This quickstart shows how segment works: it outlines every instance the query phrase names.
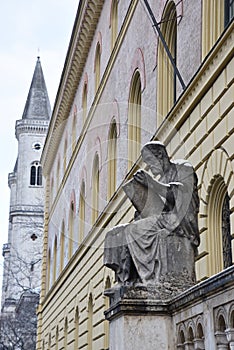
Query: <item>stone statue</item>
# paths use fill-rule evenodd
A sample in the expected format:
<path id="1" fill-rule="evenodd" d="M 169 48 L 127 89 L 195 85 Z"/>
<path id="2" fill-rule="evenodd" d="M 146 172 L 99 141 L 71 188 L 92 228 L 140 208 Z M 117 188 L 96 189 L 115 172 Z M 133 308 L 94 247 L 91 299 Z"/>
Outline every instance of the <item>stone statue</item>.
<path id="1" fill-rule="evenodd" d="M 154 288 L 176 288 L 181 291 L 195 283 L 195 265 L 194 261 L 199 243 L 199 235 L 197 218 L 199 207 L 199 200 L 197 190 L 197 177 L 192 166 L 184 160 L 170 161 L 165 146 L 160 142 L 155 141 L 145 144 L 141 152 L 143 160 L 147 165 L 146 169 L 137 171 L 131 180 L 124 184 L 123 189 L 136 209 L 134 221 L 128 224 L 116 226 L 108 232 L 105 239 L 104 256 L 104 264 L 115 271 L 118 284 L 128 286 L 146 286 Z"/>

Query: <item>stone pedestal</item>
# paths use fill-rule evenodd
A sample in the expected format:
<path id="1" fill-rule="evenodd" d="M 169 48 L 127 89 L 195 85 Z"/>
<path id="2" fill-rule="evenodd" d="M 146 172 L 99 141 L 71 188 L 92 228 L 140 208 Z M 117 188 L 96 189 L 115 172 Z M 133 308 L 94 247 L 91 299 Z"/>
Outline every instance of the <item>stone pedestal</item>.
<path id="1" fill-rule="evenodd" d="M 145 291 L 142 295 L 139 290 L 136 294 L 137 298 L 131 299 L 132 291 L 129 293 L 127 288 L 117 291 L 111 299 L 111 306 L 105 314 L 107 320 L 109 320 L 110 332 L 110 338 L 109 350 L 150 350 L 154 349 L 167 350 L 174 350 L 173 343 L 172 321 L 167 302 L 160 300 L 145 299 Z"/>

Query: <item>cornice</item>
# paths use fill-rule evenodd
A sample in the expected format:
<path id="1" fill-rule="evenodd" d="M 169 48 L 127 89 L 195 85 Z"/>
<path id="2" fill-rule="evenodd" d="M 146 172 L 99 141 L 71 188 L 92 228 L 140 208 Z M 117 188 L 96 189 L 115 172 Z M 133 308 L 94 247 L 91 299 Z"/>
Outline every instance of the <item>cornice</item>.
<path id="1" fill-rule="evenodd" d="M 43 216 L 44 214 L 44 207 L 41 205 L 12 205 L 14 206 L 10 206 L 10 216 L 22 215 L 25 216 Z"/>
<path id="2" fill-rule="evenodd" d="M 15 135 L 18 141 L 19 137 L 19 135 L 23 133 L 29 133 L 46 135 L 48 129 L 49 123 L 49 121 L 41 120 L 34 120 L 26 119 L 16 120 L 15 133 Z"/>
<path id="3" fill-rule="evenodd" d="M 138 2 L 138 0 L 132 0 L 127 12 L 125 19 L 118 36 L 114 47 L 110 56 L 109 61 L 103 74 L 103 76 L 97 91 L 94 97 L 94 99 L 87 116 L 82 129 L 71 158 L 70 159 L 65 173 L 56 195 L 56 197 L 53 203 L 52 207 L 50 211 L 50 216 L 52 216 L 66 182 L 68 178 L 78 153 L 79 153 L 82 143 L 88 131 L 89 126 L 91 122 L 96 109 L 107 81 L 121 46 L 130 23 Z M 49 166 L 42 163 L 43 167 L 44 174 L 49 173 Z M 50 155 L 51 161 L 55 158 L 56 151 L 51 150 L 52 154 Z M 45 166 L 47 167 L 45 171 Z M 61 135 L 59 139 L 60 141 Z M 58 135 L 55 136 L 58 137 Z"/>
<path id="4" fill-rule="evenodd" d="M 45 174 L 49 169 L 53 151 L 55 151 L 62 135 L 63 129 L 61 126 L 64 121 L 68 118 L 71 106 L 74 100 L 78 84 L 81 78 L 86 60 L 100 15 L 104 1 L 105 0 L 88 0 L 84 1 L 80 1 L 76 18 L 71 38 L 65 63 L 53 111 L 50 125 L 42 157 L 42 162 Z"/>

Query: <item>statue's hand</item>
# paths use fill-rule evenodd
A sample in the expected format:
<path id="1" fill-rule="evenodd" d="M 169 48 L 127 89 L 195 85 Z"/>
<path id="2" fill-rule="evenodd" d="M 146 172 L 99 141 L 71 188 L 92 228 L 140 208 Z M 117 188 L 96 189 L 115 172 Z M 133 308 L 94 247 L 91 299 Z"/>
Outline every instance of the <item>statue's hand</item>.
<path id="1" fill-rule="evenodd" d="M 141 170 L 139 171 L 133 175 L 134 179 L 138 182 L 142 184 L 143 186 L 148 187 L 149 187 L 150 183 L 151 183 L 151 179 L 150 175 L 143 170 Z"/>

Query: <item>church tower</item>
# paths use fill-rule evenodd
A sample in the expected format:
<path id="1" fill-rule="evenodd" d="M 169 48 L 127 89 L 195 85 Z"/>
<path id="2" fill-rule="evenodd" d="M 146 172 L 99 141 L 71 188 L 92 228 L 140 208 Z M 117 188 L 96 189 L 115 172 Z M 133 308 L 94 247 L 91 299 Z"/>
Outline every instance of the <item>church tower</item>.
<path id="1" fill-rule="evenodd" d="M 18 143 L 18 154 L 14 169 L 8 176 L 8 183 L 10 190 L 10 201 L 9 218 L 8 241 L 3 247 L 4 264 L 3 273 L 2 300 L 2 312 L 13 311 L 23 293 L 28 292 L 39 292 L 42 249 L 43 223 L 44 210 L 43 206 L 44 186 L 40 161 L 41 154 L 48 128 L 51 111 L 49 99 L 40 60 L 38 56 L 22 119 L 16 121 L 15 132 Z"/>

